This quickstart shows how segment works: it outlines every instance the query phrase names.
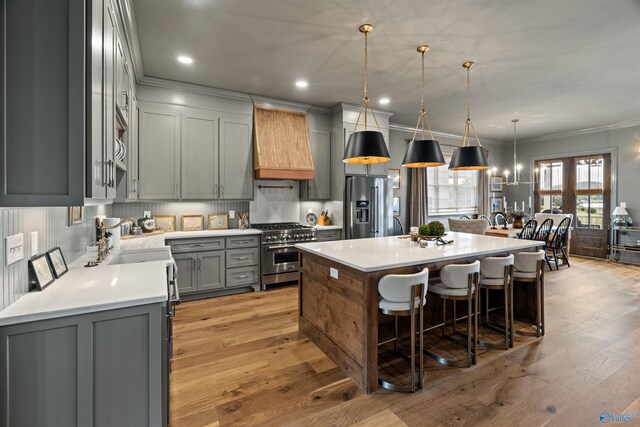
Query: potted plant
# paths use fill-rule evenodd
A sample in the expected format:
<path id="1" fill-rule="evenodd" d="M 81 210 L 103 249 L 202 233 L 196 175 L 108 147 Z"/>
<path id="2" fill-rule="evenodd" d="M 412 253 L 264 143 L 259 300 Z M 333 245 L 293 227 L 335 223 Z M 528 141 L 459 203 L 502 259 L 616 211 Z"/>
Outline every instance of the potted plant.
<path id="1" fill-rule="evenodd" d="M 512 222 L 513 228 L 519 228 L 517 229 L 523 228 L 524 224 L 524 220 L 528 218 L 528 213 L 524 211 L 520 210 L 513 210 L 515 211 L 510 211 L 508 214 L 508 219 Z"/>

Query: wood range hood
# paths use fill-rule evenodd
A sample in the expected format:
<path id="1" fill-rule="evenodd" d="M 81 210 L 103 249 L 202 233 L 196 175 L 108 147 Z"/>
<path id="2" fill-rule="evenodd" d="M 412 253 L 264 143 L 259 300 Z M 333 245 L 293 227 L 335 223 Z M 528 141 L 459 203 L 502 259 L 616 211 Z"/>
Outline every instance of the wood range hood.
<path id="1" fill-rule="evenodd" d="M 306 113 L 267 108 L 254 105 L 254 167 L 256 179 L 309 180 L 314 178 L 314 168 L 309 139 L 307 117 Z"/>

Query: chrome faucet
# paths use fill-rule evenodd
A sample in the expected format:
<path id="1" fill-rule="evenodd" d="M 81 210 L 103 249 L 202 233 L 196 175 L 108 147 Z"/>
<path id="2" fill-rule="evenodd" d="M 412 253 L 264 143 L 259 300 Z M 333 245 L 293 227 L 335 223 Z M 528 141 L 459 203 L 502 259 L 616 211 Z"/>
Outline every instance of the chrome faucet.
<path id="1" fill-rule="evenodd" d="M 119 222 L 115 225 L 111 226 L 107 226 L 104 224 L 104 220 L 100 218 L 96 218 L 97 238 L 98 249 L 98 253 L 97 264 L 105 260 L 109 253 L 109 248 L 107 244 L 106 234 L 107 230 L 115 229 L 119 227 L 126 222 L 133 222 L 133 224 L 138 223 L 136 219 L 131 217 L 127 217 Z"/>

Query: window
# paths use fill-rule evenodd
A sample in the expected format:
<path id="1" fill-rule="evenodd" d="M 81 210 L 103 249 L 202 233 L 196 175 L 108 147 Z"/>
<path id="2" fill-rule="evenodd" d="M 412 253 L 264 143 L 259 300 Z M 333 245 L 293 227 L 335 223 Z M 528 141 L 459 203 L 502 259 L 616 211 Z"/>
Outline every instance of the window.
<path id="1" fill-rule="evenodd" d="M 589 158 L 578 158 L 575 160 L 576 178 L 575 183 L 577 227 L 583 228 L 598 229 L 604 228 L 603 219 L 604 197 L 604 161 L 603 157 L 591 157 Z"/>
<path id="2" fill-rule="evenodd" d="M 439 215 L 476 214 L 478 209 L 478 171 L 454 171 L 448 170 L 448 164 L 437 167 L 432 167 L 427 169 L 428 190 L 428 203 L 429 215 Z M 445 161 L 449 162 L 452 156 L 453 150 L 443 146 L 443 153 L 445 157 Z"/>
<path id="3" fill-rule="evenodd" d="M 563 164 L 562 160 L 552 160 L 546 161 L 536 162 L 539 169 L 539 175 L 538 192 L 540 200 L 540 204 L 539 211 L 545 213 L 563 213 Z"/>

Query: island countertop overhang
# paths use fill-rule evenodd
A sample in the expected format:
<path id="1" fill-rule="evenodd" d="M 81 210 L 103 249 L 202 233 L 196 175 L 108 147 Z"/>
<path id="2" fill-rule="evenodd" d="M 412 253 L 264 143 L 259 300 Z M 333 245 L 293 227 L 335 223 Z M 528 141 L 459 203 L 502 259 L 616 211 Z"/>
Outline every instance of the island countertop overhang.
<path id="1" fill-rule="evenodd" d="M 516 252 L 537 249 L 545 244 L 540 241 L 504 238 L 453 232 L 448 232 L 444 239 L 455 241 L 451 244 L 422 248 L 408 239 L 400 239 L 396 237 L 388 237 L 305 243 L 296 244 L 296 248 L 347 266 L 363 272 L 370 272 L 430 263 L 459 259 L 469 257 L 479 257 L 508 252 Z"/>

